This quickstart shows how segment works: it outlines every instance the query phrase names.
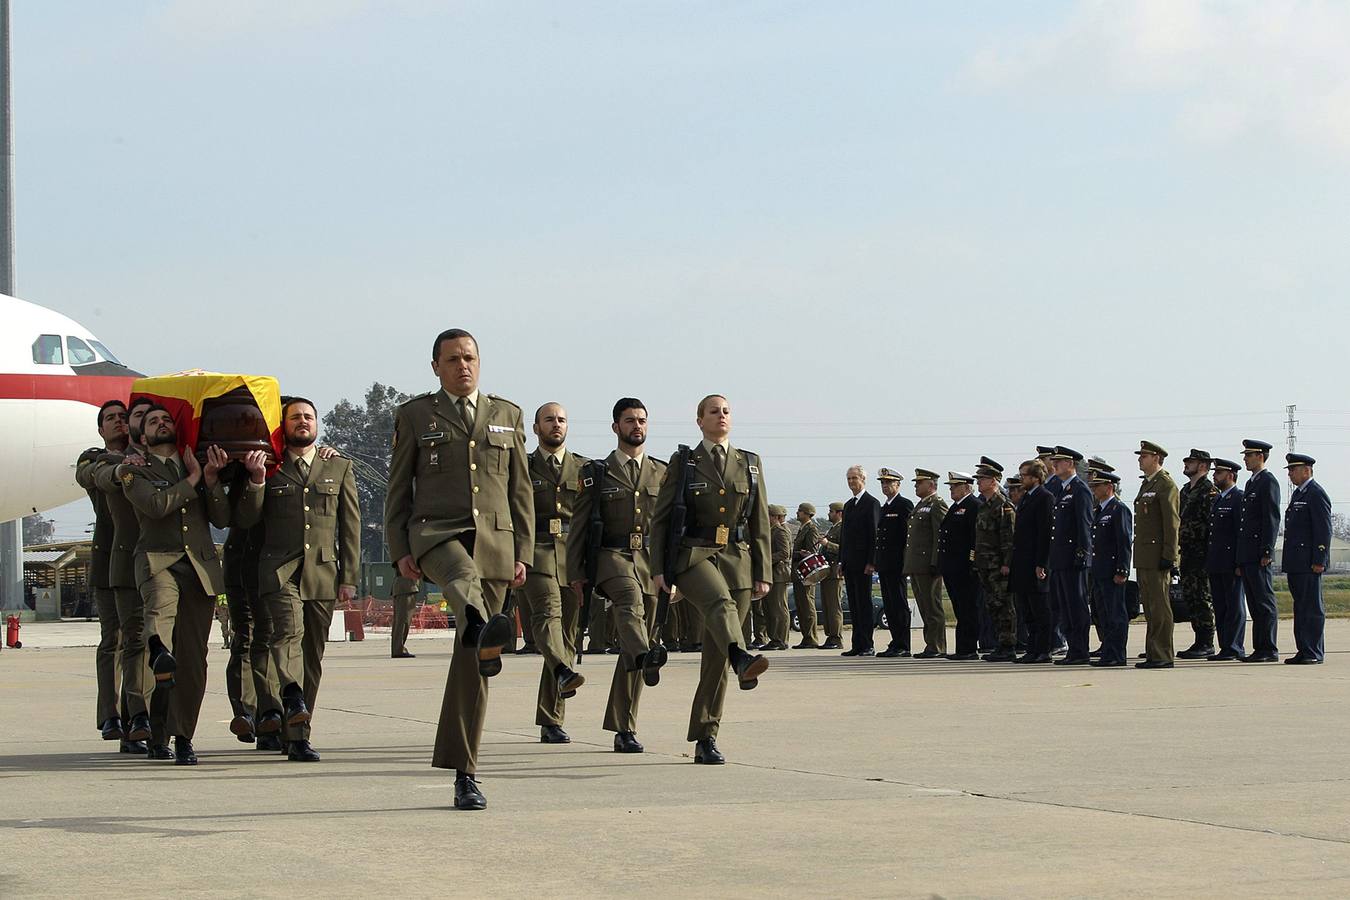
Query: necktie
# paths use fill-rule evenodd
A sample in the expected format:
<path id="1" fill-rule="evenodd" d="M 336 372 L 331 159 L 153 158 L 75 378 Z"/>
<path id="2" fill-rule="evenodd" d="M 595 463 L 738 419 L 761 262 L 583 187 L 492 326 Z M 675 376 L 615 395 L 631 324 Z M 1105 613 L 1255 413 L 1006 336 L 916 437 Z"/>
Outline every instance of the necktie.
<path id="1" fill-rule="evenodd" d="M 474 425 L 474 414 L 467 397 L 461 397 L 457 402 L 460 408 L 460 413 L 464 426 L 469 433 L 472 433 Z"/>
<path id="2" fill-rule="evenodd" d="M 550 455 L 549 460 L 551 470 L 556 481 L 558 479 L 560 472 L 561 464 L 556 456 Z"/>
<path id="3" fill-rule="evenodd" d="M 184 468 L 178 459 L 171 457 L 166 461 L 168 465 L 173 472 L 176 478 L 181 480 L 185 474 Z"/>
<path id="4" fill-rule="evenodd" d="M 309 463 L 303 458 L 296 458 L 296 467 L 300 475 L 302 480 L 307 480 L 310 467 Z"/>
<path id="5" fill-rule="evenodd" d="M 630 458 L 627 464 L 630 478 L 635 487 L 638 483 L 640 474 L 640 467 L 638 461 L 635 459 Z"/>
<path id="6" fill-rule="evenodd" d="M 725 474 L 726 456 L 724 448 L 719 444 L 713 446 L 713 454 L 714 464 L 719 475 Z"/>

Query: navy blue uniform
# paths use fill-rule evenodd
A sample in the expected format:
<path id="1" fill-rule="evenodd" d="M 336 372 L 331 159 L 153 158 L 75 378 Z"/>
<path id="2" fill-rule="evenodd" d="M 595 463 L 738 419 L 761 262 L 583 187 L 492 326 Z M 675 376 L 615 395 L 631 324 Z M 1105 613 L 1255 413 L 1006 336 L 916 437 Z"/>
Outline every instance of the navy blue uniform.
<path id="1" fill-rule="evenodd" d="M 1324 658 L 1324 636 L 1325 615 L 1321 585 L 1321 573 L 1313 570 L 1313 566 L 1326 567 L 1329 563 L 1332 507 L 1328 494 L 1315 480 L 1310 479 L 1293 491 L 1286 511 L 1282 568 L 1287 577 L 1294 604 L 1294 634 L 1298 656 L 1319 660 Z"/>
<path id="2" fill-rule="evenodd" d="M 1280 488 L 1275 476 L 1269 471 L 1264 469 L 1249 478 L 1242 497 L 1240 527 L 1237 548 L 1237 558 L 1250 612 L 1254 653 L 1263 656 L 1277 656 L 1277 631 L 1278 615 L 1273 585 L 1271 565 L 1261 566 L 1261 559 L 1272 558 L 1280 519 Z"/>
<path id="3" fill-rule="evenodd" d="M 1091 620 L 1087 597 L 1087 570 L 1091 563 L 1093 510 L 1095 503 L 1089 486 L 1075 474 L 1067 483 L 1063 483 L 1054 505 L 1049 560 L 1051 603 L 1068 645 L 1067 659 L 1088 659 L 1089 628 Z"/>
<path id="4" fill-rule="evenodd" d="M 1237 657 L 1245 655 L 1246 612 L 1243 603 L 1243 581 L 1236 573 L 1238 567 L 1237 548 L 1241 522 L 1242 490 L 1235 486 L 1215 498 L 1210 510 L 1208 543 L 1205 564 L 1213 598 L 1218 646 L 1216 656 Z"/>
<path id="5" fill-rule="evenodd" d="M 1126 601 L 1126 583 L 1116 584 L 1115 577 L 1119 575 L 1128 578 L 1133 544 L 1133 515 L 1130 509 L 1113 496 L 1104 504 L 1098 505 L 1093 528 L 1091 575 L 1099 612 L 1102 635 L 1101 661 L 1124 663 L 1126 659 L 1129 618 Z"/>
<path id="6" fill-rule="evenodd" d="M 939 571 L 945 584 L 957 620 L 955 631 L 955 654 L 969 654 L 977 652 L 979 631 L 978 592 L 974 568 L 975 533 L 978 505 L 972 492 L 950 507 L 939 527 Z"/>
<path id="7" fill-rule="evenodd" d="M 1054 626 L 1048 595 L 1048 579 L 1039 579 L 1036 568 L 1047 568 L 1049 553 L 1054 496 L 1043 486 L 1039 485 L 1024 495 L 1017 507 L 1009 584 L 1028 629 L 1027 652 L 1031 657 L 1048 655 Z"/>

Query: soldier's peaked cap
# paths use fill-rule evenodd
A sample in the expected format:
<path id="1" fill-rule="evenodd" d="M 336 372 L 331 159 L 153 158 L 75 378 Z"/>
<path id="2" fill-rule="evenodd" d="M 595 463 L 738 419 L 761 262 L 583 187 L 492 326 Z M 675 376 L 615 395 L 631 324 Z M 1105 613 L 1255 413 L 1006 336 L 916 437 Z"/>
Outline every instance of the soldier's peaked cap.
<path id="1" fill-rule="evenodd" d="M 829 510 L 836 512 L 842 512 L 844 508 L 845 504 L 843 501 L 834 501 L 829 504 Z"/>
<path id="2" fill-rule="evenodd" d="M 1120 482 L 1120 476 L 1112 472 L 1099 471 L 1095 471 L 1091 474 L 1090 481 L 1091 484 L 1107 484 L 1118 485 Z"/>
<path id="3" fill-rule="evenodd" d="M 799 504 L 798 511 L 807 513 L 810 516 L 815 516 L 817 511 L 815 506 L 811 502 L 804 501 Z"/>
<path id="4" fill-rule="evenodd" d="M 981 464 L 974 473 L 977 478 L 989 478 L 997 481 L 1003 478 L 1002 470 L 989 467 Z"/>
<path id="5" fill-rule="evenodd" d="M 922 468 L 915 468 L 914 481 L 927 480 L 937 481 L 940 477 L 938 473 Z"/>
<path id="6" fill-rule="evenodd" d="M 1296 453 L 1290 453 L 1286 454 L 1287 468 L 1291 468 L 1302 465 L 1313 466 L 1316 462 L 1315 458 L 1306 454 Z"/>
<path id="7" fill-rule="evenodd" d="M 1214 458 L 1213 462 L 1216 469 L 1220 469 L 1235 473 L 1241 470 L 1242 466 L 1238 463 L 1224 458 Z"/>
<path id="8" fill-rule="evenodd" d="M 1037 456 L 1044 456 L 1053 454 L 1057 448 L 1053 446 L 1036 445 L 1036 452 Z"/>
<path id="9" fill-rule="evenodd" d="M 1146 453 L 1154 454 L 1165 458 L 1168 452 L 1160 445 L 1154 442 L 1146 440 L 1141 440 L 1139 450 L 1135 451 L 1136 456 Z"/>
<path id="10" fill-rule="evenodd" d="M 881 467 L 878 472 L 877 479 L 880 481 L 892 480 L 897 481 L 901 481 L 905 478 L 900 473 L 893 469 L 888 467 Z"/>
<path id="11" fill-rule="evenodd" d="M 1243 439 L 1243 452 L 1263 452 L 1268 454 L 1273 445 L 1264 441 L 1252 439 Z"/>
<path id="12" fill-rule="evenodd" d="M 1097 456 L 1089 457 L 1088 463 L 1090 471 L 1101 472 L 1115 472 L 1114 467 L 1102 458 Z"/>
<path id="13" fill-rule="evenodd" d="M 996 470 L 997 472 L 1001 473 L 1005 470 L 1002 464 L 986 456 L 982 456 L 979 461 L 980 466 Z"/>
<path id="14" fill-rule="evenodd" d="M 787 511 L 784 506 L 777 504 L 768 504 L 768 514 L 772 516 L 779 516 L 784 517 L 787 515 Z"/>
<path id="15" fill-rule="evenodd" d="M 967 473 L 962 472 L 948 471 L 948 479 L 945 483 L 948 485 L 963 484 L 972 484 L 975 477 Z"/>
<path id="16" fill-rule="evenodd" d="M 1053 448 L 1051 459 L 1065 459 L 1080 463 L 1084 458 L 1080 452 L 1064 446 L 1060 445 Z"/>
<path id="17" fill-rule="evenodd" d="M 1212 462 L 1213 458 L 1209 452 L 1204 450 L 1192 448 L 1187 456 L 1183 458 L 1183 461 L 1191 461 L 1191 460 L 1207 462 Z"/>

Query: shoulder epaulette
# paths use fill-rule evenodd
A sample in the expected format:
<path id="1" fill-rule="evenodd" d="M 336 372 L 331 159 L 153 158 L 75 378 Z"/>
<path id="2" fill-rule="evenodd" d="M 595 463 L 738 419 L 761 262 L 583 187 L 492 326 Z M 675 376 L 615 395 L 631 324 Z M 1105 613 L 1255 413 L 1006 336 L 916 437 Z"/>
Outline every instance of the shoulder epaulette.
<path id="1" fill-rule="evenodd" d="M 669 463 L 666 461 L 655 457 L 649 456 L 649 457 L 659 468 L 663 469 L 668 468 Z"/>
<path id="2" fill-rule="evenodd" d="M 431 397 L 436 391 L 429 391 L 414 396 L 399 404 L 400 409 L 409 405 L 419 400 Z"/>
<path id="3" fill-rule="evenodd" d="M 510 400 L 493 393 L 488 393 L 487 396 L 492 399 L 503 403 L 513 407 L 518 410 L 522 409 L 516 404 Z"/>

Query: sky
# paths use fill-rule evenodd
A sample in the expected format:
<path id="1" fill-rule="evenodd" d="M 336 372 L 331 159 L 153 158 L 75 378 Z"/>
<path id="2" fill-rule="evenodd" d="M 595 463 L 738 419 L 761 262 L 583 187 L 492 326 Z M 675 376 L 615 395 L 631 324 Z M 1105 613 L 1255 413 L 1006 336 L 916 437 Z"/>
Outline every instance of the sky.
<path id="1" fill-rule="evenodd" d="M 651 413 L 650 451 L 664 456 L 697 437 L 693 408 L 704 393 L 725 392 L 734 410 L 733 444 L 761 453 L 771 502 L 844 499 L 847 466 L 971 471 L 982 453 L 1013 467 L 1039 443 L 1067 445 L 1132 472 L 1140 438 L 1163 444 L 1174 476 L 1191 446 L 1235 458 L 1246 436 L 1285 446 L 1286 405 L 1296 405 L 1298 449 L 1318 457 L 1317 477 L 1349 513 L 1350 401 L 1338 385 L 1350 273 L 1350 5 L 1331 2 L 758 2 L 431 2 L 427 0 L 168 0 L 112 3 L 51 1 L 13 5 L 18 295 L 72 315 L 143 373 L 190 368 L 268 374 L 326 408 L 378 381 L 415 394 L 436 387 L 428 362 L 433 335 L 453 325 L 478 335 L 485 388 L 532 409 L 554 399 L 569 409 L 574 451 L 599 456 L 614 446 L 608 418 L 615 397 L 642 397 Z M 91 519 L 85 502 L 58 512 L 58 533 L 75 537 Z"/>

